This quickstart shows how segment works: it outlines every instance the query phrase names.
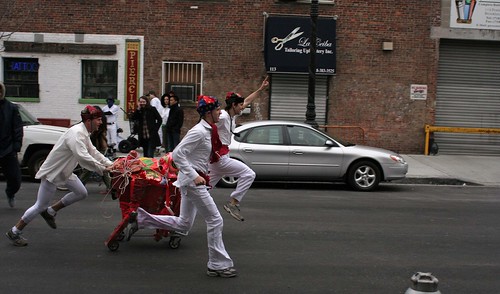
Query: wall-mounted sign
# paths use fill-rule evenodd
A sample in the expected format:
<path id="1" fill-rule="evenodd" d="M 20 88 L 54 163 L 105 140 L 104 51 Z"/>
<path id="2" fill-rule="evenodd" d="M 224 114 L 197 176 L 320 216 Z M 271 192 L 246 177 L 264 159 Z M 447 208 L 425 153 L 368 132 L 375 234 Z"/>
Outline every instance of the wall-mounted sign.
<path id="1" fill-rule="evenodd" d="M 268 72 L 309 73 L 310 57 L 311 17 L 302 16 L 281 16 L 269 16 L 266 21 L 265 40 L 265 58 L 266 68 Z M 332 75 L 336 73 L 336 20 L 333 18 L 319 17 L 317 20 L 316 65 L 316 74 Z"/>
<path id="2" fill-rule="evenodd" d="M 132 40 L 126 40 L 126 57 L 125 80 L 125 93 L 126 95 L 125 100 L 125 105 L 127 113 L 134 111 L 138 105 L 138 97 L 140 85 L 139 72 L 140 58 L 140 41 Z"/>
<path id="3" fill-rule="evenodd" d="M 500 30 L 500 0 L 452 0 L 450 10 L 450 27 L 455 28 L 485 29 L 496 30 Z"/>
<path id="4" fill-rule="evenodd" d="M 426 100 L 427 98 L 427 89 L 428 89 L 427 85 L 412 84 L 410 88 L 410 98 L 413 100 Z"/>

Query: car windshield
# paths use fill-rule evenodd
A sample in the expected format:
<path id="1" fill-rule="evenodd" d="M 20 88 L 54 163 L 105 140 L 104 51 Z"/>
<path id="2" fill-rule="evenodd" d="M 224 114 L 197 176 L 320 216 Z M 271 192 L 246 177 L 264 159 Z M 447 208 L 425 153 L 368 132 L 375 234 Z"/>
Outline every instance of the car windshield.
<path id="1" fill-rule="evenodd" d="M 36 125 L 41 124 L 36 118 L 25 109 L 22 105 L 18 104 L 15 104 L 18 106 L 19 112 L 21 116 L 22 121 L 24 126 L 29 125 Z"/>

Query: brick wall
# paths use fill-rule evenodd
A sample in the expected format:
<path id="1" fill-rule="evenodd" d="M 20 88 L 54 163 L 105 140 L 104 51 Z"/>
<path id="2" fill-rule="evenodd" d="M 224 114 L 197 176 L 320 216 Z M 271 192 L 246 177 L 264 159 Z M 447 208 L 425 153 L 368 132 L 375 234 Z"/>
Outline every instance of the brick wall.
<path id="1" fill-rule="evenodd" d="M 310 15 L 310 6 L 306 4 L 282 3 L 273 0 L 257 1 L 240 0 L 198 1 L 157 1 L 95 0 L 51 1 L 51 5 L 44 5 L 42 1 L 27 0 L 7 2 L 1 21 L 3 31 L 11 31 L 135 35 L 144 35 L 144 91 L 151 89 L 161 89 L 161 61 L 177 61 L 204 62 L 204 93 L 222 98 L 227 90 L 234 90 L 246 95 L 258 87 L 265 74 L 263 54 L 263 13 L 294 14 Z M 422 153 L 424 141 L 424 124 L 433 122 L 437 60 L 437 41 L 430 38 L 430 27 L 439 26 L 440 1 L 383 0 L 379 1 L 340 0 L 334 5 L 320 5 L 318 13 L 322 16 L 338 15 L 337 26 L 337 74 L 330 82 L 329 125 L 356 125 L 365 128 L 366 143 L 407 153 Z M 410 84 L 428 84 L 428 100 L 410 101 Z M 198 119 L 196 112 L 187 105 L 183 105 L 186 112 L 185 129 L 190 128 Z M 265 120 L 268 116 L 268 101 L 264 99 L 258 104 Z M 394 51 L 382 51 L 383 41 L 391 41 L 394 45 Z"/>

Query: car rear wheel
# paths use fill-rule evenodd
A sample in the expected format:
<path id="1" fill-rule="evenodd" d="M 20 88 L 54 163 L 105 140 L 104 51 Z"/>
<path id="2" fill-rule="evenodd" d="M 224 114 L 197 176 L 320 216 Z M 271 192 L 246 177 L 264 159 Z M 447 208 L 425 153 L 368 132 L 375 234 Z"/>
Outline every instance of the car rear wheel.
<path id="1" fill-rule="evenodd" d="M 41 166 L 47 157 L 50 151 L 48 150 L 40 150 L 33 153 L 33 154 L 30 158 L 27 163 L 28 169 L 29 174 L 31 178 L 35 178 L 35 176 L 39 170 Z"/>
<path id="2" fill-rule="evenodd" d="M 222 177 L 220 181 L 218 182 L 217 186 L 227 188 L 236 188 L 237 183 L 238 179 L 237 177 Z"/>
<path id="3" fill-rule="evenodd" d="M 354 189 L 360 191 L 371 191 L 375 190 L 378 186 L 381 180 L 381 173 L 379 167 L 373 162 L 364 160 L 354 163 L 350 168 L 348 172 L 347 179 L 348 184 Z"/>

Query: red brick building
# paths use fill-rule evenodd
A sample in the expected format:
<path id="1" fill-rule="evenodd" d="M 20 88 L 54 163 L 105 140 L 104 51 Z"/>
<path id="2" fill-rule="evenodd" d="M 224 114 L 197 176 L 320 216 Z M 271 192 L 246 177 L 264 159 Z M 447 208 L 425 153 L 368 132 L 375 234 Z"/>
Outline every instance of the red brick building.
<path id="1" fill-rule="evenodd" d="M 271 45 L 266 37 L 267 23 L 270 17 L 309 18 L 311 10 L 310 1 L 182 0 L 163 1 L 95 0 L 52 1 L 46 5 L 39 1 L 25 0 L 12 2 L 4 1 L 1 32 L 15 32 L 10 38 L 4 33 L 0 81 L 8 79 L 7 64 L 20 58 L 32 58 L 40 64 L 40 70 L 55 63 L 70 64 L 77 70 L 58 69 L 38 74 L 40 97 L 9 95 L 13 101 L 17 99 L 40 117 L 42 113 L 55 117 L 75 119 L 83 104 L 104 102 L 104 97 L 95 94 L 84 77 L 86 65 L 91 68 L 95 65 L 87 60 L 114 60 L 115 86 L 105 90 L 115 93 L 121 106 L 127 106 L 127 76 L 129 71 L 126 54 L 128 41 L 137 42 L 139 57 L 137 72 L 138 89 L 135 96 L 153 89 L 159 94 L 174 89 L 182 93 L 181 102 L 186 114 L 185 129 L 190 128 L 197 120 L 193 99 L 200 92 L 223 99 L 227 91 L 236 91 L 246 96 L 257 88 L 268 73 L 271 79 L 269 95 L 262 95 L 252 106 L 242 120 L 290 118 L 305 121 L 308 73 L 272 72 L 266 65 L 265 48 Z M 440 74 L 447 87 L 451 81 L 445 77 L 451 68 L 440 64 L 440 46 L 455 53 L 457 48 L 497 48 L 500 35 L 496 27 L 482 29 L 453 26 L 454 1 L 410 1 L 322 0 L 319 5 L 319 16 L 334 21 L 334 37 L 335 73 L 317 76 L 317 118 L 320 125 L 336 126 L 328 129 L 348 139 L 405 153 L 424 153 L 424 125 L 435 124 L 439 104 Z M 449 115 L 443 107 L 443 124 L 467 127 L 499 127 L 500 119 L 491 119 L 485 124 L 481 108 L 468 122 Z M 443 152 L 453 153 L 477 139 L 466 137 L 458 143 L 446 136 L 436 138 Z M 490 137 L 485 139 L 484 153 L 500 155 L 499 141 Z M 499 89 L 494 87 L 487 99 L 488 110 L 500 104 Z M 499 50 L 485 53 L 487 65 L 499 57 Z M 102 47 L 72 47 L 66 44 L 96 44 Z M 61 112 L 55 105 L 64 105 L 72 110 Z M 479 90 L 481 82 L 477 81 L 468 87 Z M 466 102 L 466 108 L 476 105 L 475 98 Z M 480 1 L 474 1 L 476 11 L 481 12 Z M 443 101 L 453 100 L 443 91 Z M 499 77 L 492 77 L 490 84 L 494 85 Z M 62 89 L 71 83 L 73 91 Z M 289 64 L 295 64 L 295 58 L 289 58 Z M 53 93 L 67 93 L 65 98 Z M 475 121 L 483 121 L 483 125 L 474 125 Z M 15 36 L 21 32 L 33 35 Z M 41 47 L 36 47 L 41 43 L 52 43 Z"/>

